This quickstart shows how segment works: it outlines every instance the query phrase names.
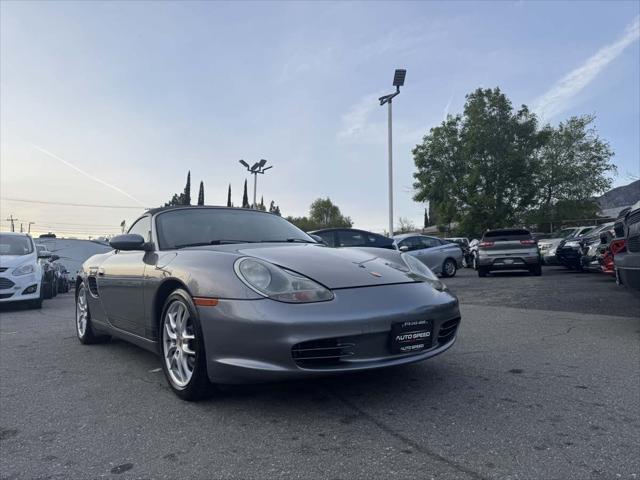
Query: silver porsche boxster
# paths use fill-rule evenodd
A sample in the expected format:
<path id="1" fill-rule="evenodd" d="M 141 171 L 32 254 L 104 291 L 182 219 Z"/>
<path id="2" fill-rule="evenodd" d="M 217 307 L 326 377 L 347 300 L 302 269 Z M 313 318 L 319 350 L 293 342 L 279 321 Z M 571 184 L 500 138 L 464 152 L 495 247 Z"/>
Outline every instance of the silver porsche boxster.
<path id="1" fill-rule="evenodd" d="M 411 256 L 394 250 L 376 249 L 336 249 L 323 246 L 281 217 L 265 212 L 235 208 L 186 206 L 149 210 L 132 225 L 128 233 L 111 238 L 112 251 L 88 258 L 76 280 L 76 332 L 83 345 L 103 341 L 114 335 L 160 354 L 162 367 L 171 389 L 183 399 L 194 400 L 208 395 L 213 384 L 250 383 L 358 371 L 420 361 L 443 352 L 453 345 L 460 322 L 458 301 L 424 264 Z"/>

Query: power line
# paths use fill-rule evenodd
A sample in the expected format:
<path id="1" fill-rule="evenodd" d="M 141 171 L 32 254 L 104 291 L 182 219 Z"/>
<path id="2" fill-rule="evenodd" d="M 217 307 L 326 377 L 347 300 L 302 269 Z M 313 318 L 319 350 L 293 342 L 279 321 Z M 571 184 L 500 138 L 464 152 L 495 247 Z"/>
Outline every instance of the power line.
<path id="1" fill-rule="evenodd" d="M 51 205 L 68 206 L 79 207 L 102 208 L 125 209 L 135 209 L 137 210 L 148 209 L 148 207 L 136 206 L 109 205 L 99 204 L 91 204 L 77 203 L 63 202 L 41 201 L 37 200 L 25 199 L 6 197 L 0 197 L 2 200 L 9 201 L 25 203 L 40 204 Z"/>

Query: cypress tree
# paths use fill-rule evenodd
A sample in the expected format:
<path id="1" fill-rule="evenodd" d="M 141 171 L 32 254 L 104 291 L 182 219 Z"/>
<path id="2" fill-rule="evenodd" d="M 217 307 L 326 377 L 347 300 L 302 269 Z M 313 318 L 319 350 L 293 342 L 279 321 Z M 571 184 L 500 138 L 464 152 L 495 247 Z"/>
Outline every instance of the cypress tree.
<path id="1" fill-rule="evenodd" d="M 191 193 L 190 174 L 190 170 L 187 177 L 187 181 L 183 195 L 183 204 L 186 205 L 191 205 Z"/>
<path id="2" fill-rule="evenodd" d="M 242 203 L 242 207 L 244 208 L 248 208 L 250 207 L 248 199 L 247 186 L 247 181 L 245 178 L 244 186 L 244 190 Z"/>
<path id="3" fill-rule="evenodd" d="M 227 207 L 232 207 L 231 194 L 231 186 L 229 183 L 228 190 L 227 203 Z"/>
<path id="4" fill-rule="evenodd" d="M 204 204 L 204 188 L 203 181 L 200 182 L 198 197 L 198 204 L 199 206 L 203 206 Z"/>

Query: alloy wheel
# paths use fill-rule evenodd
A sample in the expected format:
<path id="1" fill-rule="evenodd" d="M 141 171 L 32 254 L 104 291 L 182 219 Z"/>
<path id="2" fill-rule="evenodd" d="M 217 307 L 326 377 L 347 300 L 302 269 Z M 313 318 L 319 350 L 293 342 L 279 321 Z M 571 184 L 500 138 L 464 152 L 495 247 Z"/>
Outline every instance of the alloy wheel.
<path id="1" fill-rule="evenodd" d="M 191 379 L 196 365 L 195 336 L 194 326 L 187 305 L 179 300 L 175 300 L 167 309 L 163 321 L 162 331 L 163 345 L 163 354 L 166 368 L 173 384 L 180 388 L 185 387 Z"/>
<path id="2" fill-rule="evenodd" d="M 81 337 L 84 337 L 86 332 L 87 327 L 88 315 L 88 310 L 86 293 L 86 289 L 83 283 L 79 289 L 77 296 L 76 303 L 76 322 L 78 335 Z"/>

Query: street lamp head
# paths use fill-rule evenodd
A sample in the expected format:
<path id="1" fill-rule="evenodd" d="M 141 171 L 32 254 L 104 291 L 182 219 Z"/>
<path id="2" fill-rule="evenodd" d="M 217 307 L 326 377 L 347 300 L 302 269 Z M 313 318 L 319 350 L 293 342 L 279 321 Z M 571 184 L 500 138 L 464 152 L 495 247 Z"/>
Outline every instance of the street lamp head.
<path id="1" fill-rule="evenodd" d="M 264 166 L 267 162 L 267 160 L 265 159 L 261 159 L 259 162 L 259 164 L 260 168 L 264 167 Z"/>
<path id="2" fill-rule="evenodd" d="M 393 82 L 393 86 L 398 87 L 403 86 L 404 84 L 406 73 L 406 69 L 396 69 L 395 72 Z"/>
<path id="3" fill-rule="evenodd" d="M 244 167 L 249 168 L 249 167 L 248 163 L 243 160 L 239 160 L 239 163 L 243 165 Z"/>
<path id="4" fill-rule="evenodd" d="M 255 164 L 251 166 L 250 170 L 253 172 L 260 168 L 260 164 L 261 163 L 257 162 Z"/>

